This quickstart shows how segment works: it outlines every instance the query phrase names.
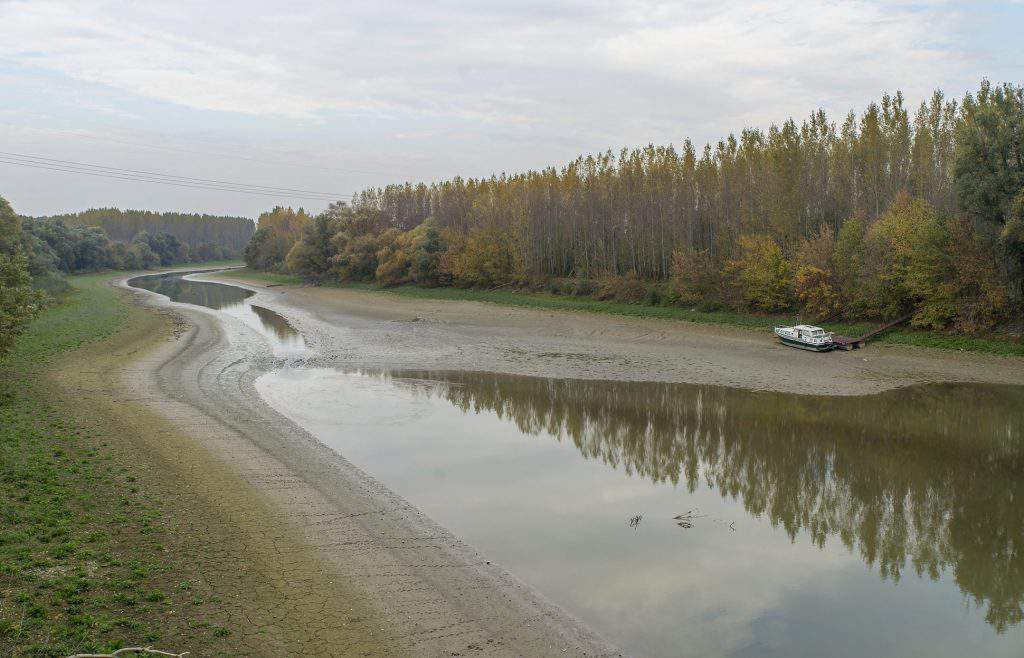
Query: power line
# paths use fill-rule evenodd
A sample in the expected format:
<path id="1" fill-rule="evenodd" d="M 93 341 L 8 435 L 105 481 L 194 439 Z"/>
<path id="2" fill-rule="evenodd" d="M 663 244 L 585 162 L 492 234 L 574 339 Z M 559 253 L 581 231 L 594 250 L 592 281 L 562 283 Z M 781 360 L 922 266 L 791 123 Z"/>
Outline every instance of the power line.
<path id="1" fill-rule="evenodd" d="M 93 169 L 110 171 L 116 173 L 130 173 L 193 182 L 213 183 L 253 188 L 259 188 L 271 191 L 279 191 L 296 192 L 336 196 L 340 193 L 328 192 L 320 192 L 311 190 L 247 184 L 214 179 L 205 179 L 141 170 L 127 169 L 74 161 L 68 161 L 38 156 L 0 151 L 1 155 L 32 161 L 40 161 L 45 164 L 52 163 Z"/>
<path id="2" fill-rule="evenodd" d="M 73 173 L 125 181 L 151 183 L 186 188 L 237 193 L 262 196 L 301 198 L 320 200 L 329 202 L 339 200 L 338 196 L 328 197 L 315 197 L 310 195 L 294 194 L 279 192 L 263 192 L 249 189 L 245 189 L 179 182 L 135 176 L 123 175 L 63 167 L 58 165 L 33 164 L 12 160 L 5 159 L 0 155 L 0 163 L 58 172 Z"/>
<path id="3" fill-rule="evenodd" d="M 275 166 L 289 166 L 343 173 L 351 173 L 387 176 L 394 179 L 417 180 L 417 176 L 399 174 L 376 170 L 331 167 L 307 163 L 284 160 L 275 160 L 220 152 L 160 145 L 124 140 L 107 136 L 90 135 L 78 130 L 64 130 L 53 128 L 32 128 L 11 124 L 4 124 L 16 128 L 33 130 L 38 132 L 63 134 L 104 143 L 119 144 L 136 147 L 172 152 L 194 154 L 229 159 L 233 159 Z"/>
<path id="4" fill-rule="evenodd" d="M 150 183 L 179 187 L 265 196 L 303 198 L 328 202 L 356 196 L 355 194 L 349 194 L 251 184 L 215 179 L 208 179 L 141 170 L 134 170 L 38 156 L 0 151 L 0 163 L 31 168 L 67 173 L 72 173 L 119 180 Z"/>
<path id="5" fill-rule="evenodd" d="M 210 185 L 192 184 L 140 177 L 125 176 L 63 167 L 28 163 L 4 159 L 0 156 L 0 163 L 58 172 L 73 173 L 125 181 L 151 183 L 194 189 L 229 192 L 261 196 L 302 198 L 326 201 L 337 201 L 339 197 L 313 197 L 306 195 L 302 195 L 268 192 L 263 192 L 226 187 L 219 187 Z"/>

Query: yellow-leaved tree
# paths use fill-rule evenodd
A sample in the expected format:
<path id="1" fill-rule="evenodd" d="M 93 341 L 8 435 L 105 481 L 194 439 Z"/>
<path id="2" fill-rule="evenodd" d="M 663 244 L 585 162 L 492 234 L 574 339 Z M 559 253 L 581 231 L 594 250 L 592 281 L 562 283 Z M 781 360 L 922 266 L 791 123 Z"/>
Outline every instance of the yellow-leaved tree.
<path id="1" fill-rule="evenodd" d="M 741 235 L 737 241 L 738 257 L 727 262 L 725 270 L 727 276 L 745 306 L 755 310 L 769 312 L 782 311 L 791 307 L 793 302 L 793 267 L 785 257 L 780 246 L 768 235 L 762 234 Z"/>
<path id="2" fill-rule="evenodd" d="M 863 284 L 865 288 L 865 306 L 869 313 L 885 319 L 913 311 L 912 323 L 916 326 L 938 329 L 947 326 L 957 313 L 954 278 L 947 223 L 926 201 L 912 197 L 904 192 L 899 195 L 888 208 L 868 230 L 865 239 L 865 268 Z"/>
<path id="3" fill-rule="evenodd" d="M 494 224 L 470 230 L 464 240 L 451 243 L 447 257 L 445 261 L 455 285 L 467 287 L 488 287 L 507 284 L 514 280 L 517 270 L 512 247 L 512 239 L 508 232 L 501 229 Z"/>

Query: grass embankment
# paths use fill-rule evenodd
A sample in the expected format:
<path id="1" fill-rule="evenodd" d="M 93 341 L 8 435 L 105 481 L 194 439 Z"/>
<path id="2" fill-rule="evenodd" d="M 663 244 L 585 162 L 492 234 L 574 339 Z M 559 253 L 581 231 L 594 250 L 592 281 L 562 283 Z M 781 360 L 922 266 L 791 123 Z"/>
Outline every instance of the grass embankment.
<path id="1" fill-rule="evenodd" d="M 244 265 L 244 262 L 238 259 L 227 259 L 223 260 L 215 260 L 191 263 L 184 263 L 173 266 L 174 269 L 184 269 L 220 267 L 234 267 Z"/>
<path id="2" fill-rule="evenodd" d="M 194 572 L 195 557 L 182 552 L 179 539 L 168 535 L 160 502 L 149 493 L 144 477 L 117 447 L 126 438 L 114 435 L 88 410 L 79 408 L 56 392 L 47 375 L 73 350 L 111 337 L 131 321 L 133 312 L 106 283 L 110 273 L 68 278 L 75 289 L 61 304 L 42 313 L 0 364 L 0 656 L 65 656 L 76 652 L 107 651 L 127 645 L 154 644 L 170 649 L 185 641 L 192 652 L 216 653 L 230 630 L 202 621 L 212 603 L 183 574 Z"/>
<path id="3" fill-rule="evenodd" d="M 724 311 L 707 312 L 676 306 L 657 306 L 600 301 L 592 298 L 510 290 L 484 290 L 453 288 L 426 288 L 408 285 L 391 288 L 382 288 L 375 284 L 329 284 L 338 287 L 381 292 L 410 298 L 483 302 L 526 308 L 599 313 L 626 316 L 686 321 L 705 324 L 715 324 L 769 331 L 774 326 L 796 323 L 799 319 L 791 315 L 761 315 Z M 1024 344 L 997 339 L 965 336 L 900 328 L 896 327 L 872 342 L 1011 356 L 1024 356 Z M 258 272 L 245 267 L 225 274 L 239 278 L 281 285 L 296 285 L 302 283 L 298 276 Z M 859 336 L 877 327 L 878 323 L 861 322 L 857 323 L 826 323 L 820 326 L 842 335 Z"/>
<path id="4" fill-rule="evenodd" d="M 246 267 L 238 269 L 222 272 L 220 276 L 237 278 L 261 282 L 266 284 L 277 285 L 298 285 L 302 283 L 302 278 L 293 275 L 258 271 Z"/>

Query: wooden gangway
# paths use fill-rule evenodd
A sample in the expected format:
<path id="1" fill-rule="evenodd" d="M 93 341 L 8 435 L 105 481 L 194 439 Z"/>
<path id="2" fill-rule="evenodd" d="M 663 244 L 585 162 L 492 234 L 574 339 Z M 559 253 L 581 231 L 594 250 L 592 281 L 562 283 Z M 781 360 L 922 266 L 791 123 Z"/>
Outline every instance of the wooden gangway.
<path id="1" fill-rule="evenodd" d="M 858 337 L 849 337 L 833 334 L 832 337 L 833 342 L 837 348 L 847 350 L 857 349 L 869 340 L 890 329 L 906 322 L 913 316 L 913 311 L 897 319 L 882 325 Z"/>

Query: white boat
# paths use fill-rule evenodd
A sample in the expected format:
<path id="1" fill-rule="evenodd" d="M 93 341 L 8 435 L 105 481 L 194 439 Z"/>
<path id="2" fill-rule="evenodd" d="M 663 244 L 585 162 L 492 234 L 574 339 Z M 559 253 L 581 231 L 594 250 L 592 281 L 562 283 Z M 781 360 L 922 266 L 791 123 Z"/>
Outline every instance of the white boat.
<path id="1" fill-rule="evenodd" d="M 784 344 L 798 348 L 813 351 L 829 351 L 835 347 L 831 332 L 827 332 L 821 328 L 807 325 L 798 325 L 790 327 L 775 327 L 774 332 Z"/>

